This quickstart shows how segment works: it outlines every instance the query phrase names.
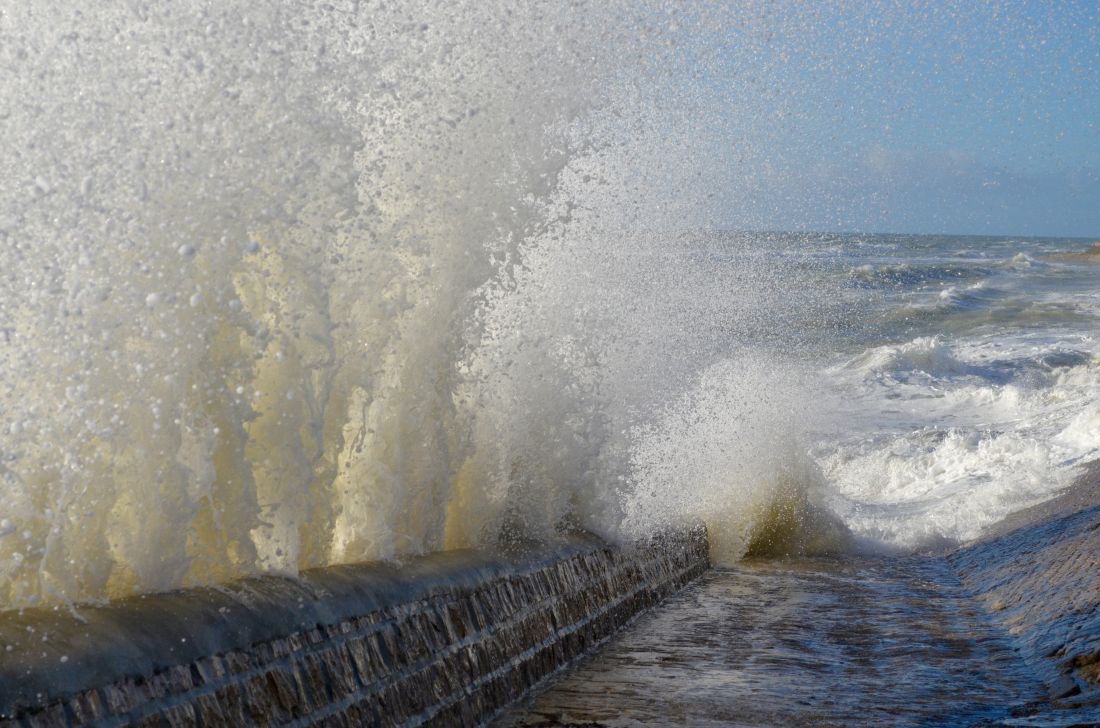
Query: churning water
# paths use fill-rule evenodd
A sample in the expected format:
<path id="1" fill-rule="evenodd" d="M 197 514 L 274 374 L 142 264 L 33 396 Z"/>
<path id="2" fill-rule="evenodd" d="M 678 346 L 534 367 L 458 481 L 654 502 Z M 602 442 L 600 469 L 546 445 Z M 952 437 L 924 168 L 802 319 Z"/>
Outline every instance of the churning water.
<path id="1" fill-rule="evenodd" d="M 769 529 L 804 523 L 802 546 L 831 548 L 846 540 L 905 548 L 972 536 L 985 524 L 1047 495 L 1098 446 L 1095 271 L 1080 263 L 1044 261 L 1043 253 L 1081 244 L 1035 241 L 821 237 L 714 232 L 754 180 L 739 179 L 736 160 L 767 153 L 780 91 L 797 104 L 797 87 L 773 88 L 752 69 L 780 66 L 821 19 L 751 7 L 677 10 L 662 3 L 366 2 L 26 2 L 0 10 L 0 603 L 9 606 L 98 598 L 314 566 L 535 537 L 578 526 L 618 540 L 694 519 L 708 522 L 719 558 L 738 559 Z M 736 82 L 715 80 L 718 67 L 743 69 Z"/>
<path id="2" fill-rule="evenodd" d="M 1096 297 L 1099 269 L 1086 241 L 999 238 L 878 236 L 819 239 L 819 253 L 830 258 L 830 275 L 847 280 L 847 296 L 866 324 L 831 340 L 835 353 L 823 369 L 832 415 L 811 446 L 830 489 L 830 508 L 858 535 L 874 543 L 912 549 L 974 538 L 1013 511 L 1044 500 L 1071 483 L 1081 465 L 1100 455 L 1100 306 Z"/>

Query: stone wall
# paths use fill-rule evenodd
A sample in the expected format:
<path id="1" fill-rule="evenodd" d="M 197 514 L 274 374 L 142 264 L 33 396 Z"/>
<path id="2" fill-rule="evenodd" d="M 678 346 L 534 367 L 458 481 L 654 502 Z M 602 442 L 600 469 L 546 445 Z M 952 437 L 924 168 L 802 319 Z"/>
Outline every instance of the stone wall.
<path id="1" fill-rule="evenodd" d="M 1032 523 L 1023 518 L 1014 527 L 947 556 L 966 588 L 1011 637 L 1019 654 L 1047 685 L 1052 700 L 1063 708 L 1100 703 L 1100 504 L 1053 514 L 1048 506 L 1038 510 Z M 1091 490 L 1088 499 L 1096 503 L 1098 483 L 1081 483 Z M 1082 496 L 1080 488 L 1073 495 Z"/>
<path id="2" fill-rule="evenodd" d="M 77 612 L 32 610 L 0 616 L 0 726 L 327 725 L 472 725 L 490 720 L 504 708 L 593 649 L 632 618 L 702 573 L 708 566 L 706 534 L 701 529 L 688 533 L 666 534 L 629 548 L 614 548 L 586 539 L 502 556 L 462 551 L 410 560 L 400 567 L 381 565 L 338 566 L 308 572 L 295 580 L 270 577 L 246 580 L 225 587 L 197 589 L 126 600 Z"/>

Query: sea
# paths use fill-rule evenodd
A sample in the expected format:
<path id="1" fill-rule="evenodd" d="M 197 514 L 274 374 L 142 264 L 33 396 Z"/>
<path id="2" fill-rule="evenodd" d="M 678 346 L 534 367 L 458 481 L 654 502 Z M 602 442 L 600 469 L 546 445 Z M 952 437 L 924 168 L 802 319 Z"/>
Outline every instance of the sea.
<path id="1" fill-rule="evenodd" d="M 820 235 L 808 237 L 810 255 L 848 304 L 848 315 L 859 321 L 814 347 L 827 383 L 821 395 L 838 417 L 812 434 L 810 449 L 828 484 L 830 508 L 859 536 L 881 544 L 911 550 L 973 539 L 1009 513 L 1047 499 L 1072 482 L 1080 465 L 1100 456 L 1100 301 L 1097 297 L 1097 257 L 1086 254 L 1093 241 L 1032 238 L 928 235 Z"/>

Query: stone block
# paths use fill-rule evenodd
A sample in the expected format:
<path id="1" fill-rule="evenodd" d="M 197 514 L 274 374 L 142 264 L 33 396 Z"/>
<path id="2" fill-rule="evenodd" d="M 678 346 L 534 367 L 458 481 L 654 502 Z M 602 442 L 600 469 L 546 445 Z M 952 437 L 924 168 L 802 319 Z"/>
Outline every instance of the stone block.
<path id="1" fill-rule="evenodd" d="M 214 695 L 228 721 L 235 726 L 242 726 L 249 724 L 249 712 L 245 703 L 245 685 L 234 682 L 230 682 L 216 691 Z"/>
<path id="2" fill-rule="evenodd" d="M 340 699 L 356 691 L 359 687 L 354 668 L 346 646 L 342 644 L 338 644 L 329 648 L 317 653 L 329 677 L 334 699 Z"/>
<path id="3" fill-rule="evenodd" d="M 135 686 L 129 682 L 116 683 L 118 684 L 103 686 L 103 695 L 109 715 L 122 715 L 128 713 L 143 702 L 143 698 Z"/>
<path id="4" fill-rule="evenodd" d="M 276 722 L 284 716 L 290 713 L 289 708 L 282 708 L 279 702 L 274 681 L 272 681 L 266 673 L 249 678 L 241 687 L 244 706 L 248 719 L 245 723 L 251 725 L 269 725 Z"/>
<path id="5" fill-rule="evenodd" d="M 227 728 L 231 723 L 230 718 L 214 694 L 202 694 L 193 698 L 191 702 L 202 726 L 216 726 L 220 728 Z"/>
<path id="6" fill-rule="evenodd" d="M 367 637 L 358 637 L 345 642 L 345 647 L 355 668 L 360 680 L 365 687 L 370 685 L 377 680 L 381 666 L 375 662 Z"/>
<path id="7" fill-rule="evenodd" d="M 60 704 L 55 704 L 32 714 L 24 718 L 23 723 L 32 728 L 67 728 L 69 723 L 65 711 L 64 706 Z"/>
<path id="8" fill-rule="evenodd" d="M 304 654 L 295 665 L 295 672 L 304 689 L 306 695 L 314 709 L 329 705 L 332 700 L 322 658 L 316 654 Z"/>
<path id="9" fill-rule="evenodd" d="M 164 721 L 172 728 L 193 728 L 197 723 L 197 714 L 195 709 L 191 704 L 183 703 L 164 710 L 163 715 Z"/>
<path id="10" fill-rule="evenodd" d="M 107 708 L 98 690 L 93 689 L 82 692 L 72 698 L 68 704 L 73 716 L 74 725 L 80 725 L 101 719 L 107 715 Z"/>
<path id="11" fill-rule="evenodd" d="M 204 685 L 213 683 L 224 677 L 228 672 L 226 663 L 221 656 L 209 656 L 201 659 L 195 662 L 194 666 L 201 680 Z"/>
<path id="12" fill-rule="evenodd" d="M 288 714 L 295 717 L 303 715 L 308 711 L 308 703 L 292 673 L 282 668 L 275 668 L 266 673 L 266 677 L 268 684 L 268 689 L 275 699 L 275 705 Z"/>
<path id="13" fill-rule="evenodd" d="M 176 665 L 163 672 L 167 679 L 167 688 L 170 693 L 180 693 L 188 691 L 195 687 L 195 676 L 190 665 Z"/>
<path id="14" fill-rule="evenodd" d="M 238 674 L 252 669 L 256 664 L 256 660 L 254 656 L 248 652 L 241 650 L 234 650 L 225 654 L 222 659 L 224 670 L 230 673 Z"/>

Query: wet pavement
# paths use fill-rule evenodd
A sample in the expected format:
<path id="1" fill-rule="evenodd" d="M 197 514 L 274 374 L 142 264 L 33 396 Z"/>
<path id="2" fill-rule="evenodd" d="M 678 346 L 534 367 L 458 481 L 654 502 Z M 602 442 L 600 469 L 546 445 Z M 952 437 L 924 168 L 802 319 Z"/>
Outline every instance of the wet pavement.
<path id="1" fill-rule="evenodd" d="M 807 560 L 746 562 L 734 568 L 714 569 L 631 626 L 600 653 L 502 721 L 503 726 L 634 726 L 638 725 L 783 726 L 1074 724 L 1043 719 L 1048 691 L 1014 651 L 1006 635 L 965 592 L 950 567 L 941 559 Z"/>

